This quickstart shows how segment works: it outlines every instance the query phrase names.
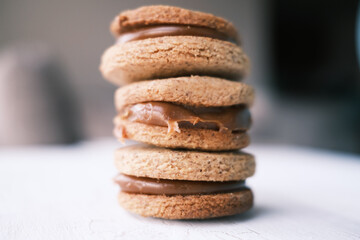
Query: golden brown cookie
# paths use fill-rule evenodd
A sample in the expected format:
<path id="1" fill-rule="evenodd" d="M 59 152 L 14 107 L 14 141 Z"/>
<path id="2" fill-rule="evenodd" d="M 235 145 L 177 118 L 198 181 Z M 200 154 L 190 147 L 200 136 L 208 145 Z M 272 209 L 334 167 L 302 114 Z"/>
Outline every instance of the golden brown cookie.
<path id="1" fill-rule="evenodd" d="M 162 147 L 196 149 L 212 151 L 234 150 L 246 147 L 249 143 L 249 138 L 246 132 L 251 123 L 251 119 L 247 109 L 239 110 L 239 115 L 232 115 L 227 118 L 219 119 L 218 129 L 204 126 L 199 126 L 199 121 L 209 121 L 213 123 L 218 120 L 211 120 L 209 114 L 207 114 L 208 120 L 203 119 L 200 113 L 195 113 L 202 107 L 201 111 L 217 111 L 211 118 L 215 118 L 218 116 L 224 116 L 226 109 L 223 107 L 251 105 L 254 98 L 253 88 L 243 83 L 234 82 L 218 78 L 195 76 L 191 77 L 184 77 L 140 82 L 131 84 L 117 90 L 115 98 L 115 105 L 120 114 L 114 119 L 115 127 L 115 135 L 120 139 L 130 139 Z M 137 103 L 161 102 L 173 106 L 163 113 L 156 112 L 153 107 L 144 105 L 135 107 L 130 110 L 128 108 Z M 182 119 L 187 119 L 192 118 L 195 122 L 188 120 L 176 120 L 178 116 L 173 116 L 180 111 L 180 106 L 183 110 L 186 108 L 195 107 L 191 116 L 185 114 Z M 220 130 L 220 125 L 226 122 L 235 121 L 240 124 L 240 119 L 244 123 L 243 128 L 239 125 L 231 130 Z M 163 117 L 161 121 L 154 118 L 160 118 L 160 113 Z M 181 121 L 187 122 L 187 126 L 182 125 Z M 148 107 L 146 111 L 143 107 Z M 236 118 L 240 115 L 244 117 Z M 164 125 L 165 121 L 168 125 Z"/>
<path id="2" fill-rule="evenodd" d="M 211 194 L 199 195 L 188 195 L 184 196 L 178 195 L 171 196 L 161 195 L 157 195 L 135 194 L 120 192 L 119 197 L 118 197 L 120 205 L 129 211 L 147 217 L 153 217 L 169 219 L 201 219 L 219 217 L 238 214 L 244 212 L 252 207 L 253 203 L 253 195 L 250 189 L 246 189 L 238 192 Z"/>
<path id="3" fill-rule="evenodd" d="M 244 180 L 254 174 L 255 170 L 255 161 L 252 155 L 238 151 L 234 152 L 219 152 L 213 153 L 196 151 L 180 150 L 174 150 L 154 147 L 146 145 L 134 145 L 118 149 L 115 154 L 115 165 L 120 173 L 141 177 L 145 177 L 161 179 L 180 180 L 205 181 L 233 181 Z"/>
<path id="4" fill-rule="evenodd" d="M 161 147 L 172 148 L 176 148 L 195 149 L 209 151 L 221 151 L 242 149 L 249 145 L 250 139 L 247 133 L 243 132 L 231 133 L 233 132 L 222 132 L 206 129 L 181 129 L 181 132 L 168 133 L 168 127 L 157 126 L 123 120 L 116 116 L 115 121 L 115 135 L 119 140 L 130 139 L 141 142 Z"/>
<path id="5" fill-rule="evenodd" d="M 122 12 L 117 16 L 115 18 L 111 24 L 111 32 L 116 36 L 124 32 L 137 28 L 141 28 L 149 26 L 166 25 L 186 25 L 210 28 L 226 34 L 236 38 L 238 33 L 232 23 L 220 17 L 215 16 L 211 14 L 190 10 L 172 6 L 155 5 L 153 6 L 146 6 L 135 9 Z"/>
<path id="6" fill-rule="evenodd" d="M 190 77 L 184 77 L 138 82 L 127 85 L 118 89 L 115 94 L 115 104 L 117 109 L 119 110 L 125 106 L 142 102 L 157 101 L 170 102 L 178 104 L 200 107 L 222 107 L 243 104 L 248 105 L 252 105 L 254 98 L 254 91 L 252 87 L 246 84 L 237 82 L 230 81 L 223 79 L 204 76 L 192 76 Z"/>
<path id="7" fill-rule="evenodd" d="M 203 75 L 223 77 L 229 79 L 237 79 L 247 74 L 249 69 L 249 61 L 242 48 L 230 42 L 205 37 L 187 36 L 164 36 L 166 37 L 149 38 L 147 39 L 116 44 L 105 51 L 102 57 L 100 69 L 104 77 L 115 84 L 122 85 L 136 81 L 194 75 Z"/>

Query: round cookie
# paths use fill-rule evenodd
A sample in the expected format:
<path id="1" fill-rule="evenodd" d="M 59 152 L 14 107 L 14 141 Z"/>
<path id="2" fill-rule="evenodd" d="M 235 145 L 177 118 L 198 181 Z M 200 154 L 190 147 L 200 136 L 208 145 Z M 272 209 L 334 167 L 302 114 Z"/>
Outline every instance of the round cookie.
<path id="1" fill-rule="evenodd" d="M 221 151 L 242 149 L 249 145 L 250 141 L 248 134 L 244 132 L 239 132 L 235 133 L 229 132 L 222 132 L 205 129 L 181 129 L 181 132 L 168 133 L 168 128 L 166 127 L 151 125 L 123 120 L 116 116 L 115 121 L 115 136 L 122 140 L 122 138 L 126 138 L 145 143 L 161 147 L 172 148 L 181 148 L 202 150 L 209 151 Z"/>
<path id="2" fill-rule="evenodd" d="M 146 6 L 131 10 L 125 11 L 116 16 L 111 24 L 110 29 L 115 36 L 133 29 L 147 27 L 147 26 L 170 25 L 186 25 L 193 26 L 210 28 L 226 34 L 233 38 L 237 38 L 237 31 L 232 23 L 220 17 L 215 16 L 211 14 L 181 8 L 172 6 L 155 5 L 153 6 Z"/>
<path id="3" fill-rule="evenodd" d="M 116 44 L 105 51 L 102 57 L 100 68 L 104 78 L 117 85 L 121 85 L 136 81 L 194 75 L 204 75 L 222 77 L 229 79 L 237 79 L 247 74 L 249 69 L 249 61 L 241 47 L 229 42 L 206 37 L 184 36 L 165 36 Z"/>
<path id="4" fill-rule="evenodd" d="M 170 102 L 183 105 L 187 105 L 197 107 L 219 107 L 237 105 L 241 104 L 252 105 L 254 98 L 254 91 L 252 87 L 246 84 L 237 82 L 230 81 L 223 79 L 204 76 L 191 76 L 189 77 L 170 78 L 168 79 L 156 80 L 133 83 L 118 89 L 115 94 L 115 104 L 117 109 L 119 110 L 125 106 L 142 102 L 157 101 Z"/>
<path id="5" fill-rule="evenodd" d="M 161 195 L 132 194 L 128 193 L 120 192 L 118 199 L 121 206 L 134 213 L 147 217 L 153 217 L 169 219 L 202 219 L 226 216 L 238 214 L 244 212 L 252 207 L 253 203 L 253 195 L 250 189 L 247 189 L 237 192 L 200 195 L 188 195 L 184 196 L 178 195 L 171 196 Z"/>
<path id="6" fill-rule="evenodd" d="M 234 152 L 220 152 L 212 153 L 196 151 L 180 150 L 174 150 L 154 147 L 146 145 L 134 145 L 118 149 L 115 153 L 115 164 L 120 173 L 140 177 L 145 177 L 161 179 L 180 180 L 203 181 L 235 181 L 244 180 L 254 174 L 255 170 L 255 161 L 252 155 L 238 151 Z"/>

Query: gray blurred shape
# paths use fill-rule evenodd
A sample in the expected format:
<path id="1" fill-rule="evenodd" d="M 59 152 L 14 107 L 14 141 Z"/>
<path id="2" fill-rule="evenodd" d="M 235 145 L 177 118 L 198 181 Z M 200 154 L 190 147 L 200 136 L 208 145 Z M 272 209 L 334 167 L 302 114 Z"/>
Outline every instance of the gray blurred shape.
<path id="1" fill-rule="evenodd" d="M 63 143 L 70 143 L 79 139 L 80 131 L 74 108 L 76 104 L 69 88 L 65 75 L 56 59 L 47 48 L 37 44 L 27 44 L 25 45 L 18 45 L 5 49 L 0 52 L 0 145 L 54 144 Z"/>

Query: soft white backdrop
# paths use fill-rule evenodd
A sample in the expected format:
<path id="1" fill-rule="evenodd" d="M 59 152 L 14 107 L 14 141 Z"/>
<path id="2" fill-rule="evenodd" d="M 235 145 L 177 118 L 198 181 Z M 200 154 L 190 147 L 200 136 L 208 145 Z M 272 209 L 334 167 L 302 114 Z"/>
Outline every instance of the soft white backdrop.
<path id="1" fill-rule="evenodd" d="M 271 145 L 254 145 L 245 150 L 256 155 L 257 171 L 254 177 L 248 179 L 247 183 L 253 189 L 255 196 L 255 208 L 244 215 L 210 220 L 173 221 L 145 218 L 128 213 L 119 207 L 116 200 L 118 188 L 111 180 L 116 173 L 113 163 L 113 150 L 120 145 L 113 140 L 104 140 L 66 147 L 26 148 L 0 149 L 0 239 L 12 240 L 17 239 L 269 239 L 360 239 L 360 187 L 360 156 L 287 146 Z"/>

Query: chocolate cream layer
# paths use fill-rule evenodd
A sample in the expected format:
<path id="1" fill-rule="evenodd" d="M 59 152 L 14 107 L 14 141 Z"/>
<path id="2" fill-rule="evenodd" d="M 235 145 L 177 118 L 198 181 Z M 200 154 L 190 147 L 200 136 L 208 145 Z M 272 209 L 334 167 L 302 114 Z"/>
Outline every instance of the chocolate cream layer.
<path id="1" fill-rule="evenodd" d="M 183 195 L 204 194 L 232 192 L 240 191 L 246 189 L 245 185 L 245 181 L 212 182 L 198 181 L 171 180 L 157 179 L 148 178 L 142 177 L 138 177 L 120 174 L 114 178 L 115 183 L 119 184 L 120 188 L 124 192 L 141 194 L 162 195 Z"/>
<path id="2" fill-rule="evenodd" d="M 195 36 L 206 37 L 232 42 L 238 45 L 240 45 L 239 39 L 235 39 L 224 33 L 211 28 L 185 25 L 159 25 L 157 26 L 153 26 L 145 27 L 137 29 L 134 29 L 130 31 L 122 33 L 118 36 L 117 43 L 123 43 L 136 40 L 143 40 L 143 39 L 160 37 L 169 36 Z"/>
<path id="3" fill-rule="evenodd" d="M 163 102 L 147 102 L 127 106 L 120 110 L 118 117 L 124 120 L 151 125 L 167 127 L 168 129 L 168 133 L 181 132 L 181 128 L 200 129 L 208 129 L 223 132 L 229 131 L 234 133 L 237 132 L 244 132 L 250 128 L 251 124 L 251 118 L 250 113 L 247 107 L 243 105 L 240 105 L 228 107 L 194 107 L 179 105 L 173 103 Z"/>

